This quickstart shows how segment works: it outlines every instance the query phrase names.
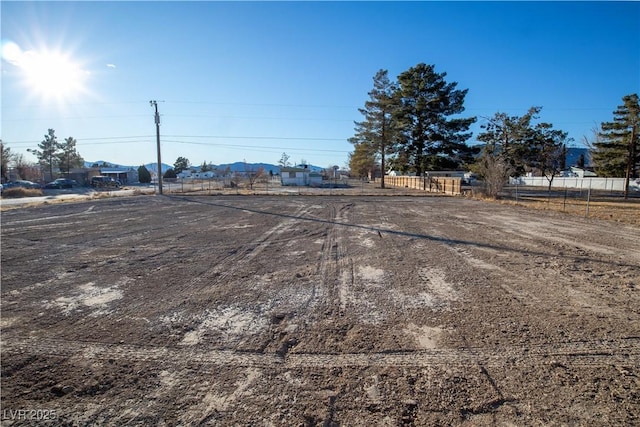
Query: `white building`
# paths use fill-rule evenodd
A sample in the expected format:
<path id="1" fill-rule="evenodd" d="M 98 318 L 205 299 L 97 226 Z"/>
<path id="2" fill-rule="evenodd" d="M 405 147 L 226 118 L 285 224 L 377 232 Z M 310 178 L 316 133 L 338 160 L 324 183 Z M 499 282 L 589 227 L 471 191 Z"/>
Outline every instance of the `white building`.
<path id="1" fill-rule="evenodd" d="M 322 175 L 309 169 L 307 165 L 301 165 L 296 167 L 287 167 L 281 168 L 280 174 L 281 178 L 281 185 L 286 186 L 322 186 Z"/>

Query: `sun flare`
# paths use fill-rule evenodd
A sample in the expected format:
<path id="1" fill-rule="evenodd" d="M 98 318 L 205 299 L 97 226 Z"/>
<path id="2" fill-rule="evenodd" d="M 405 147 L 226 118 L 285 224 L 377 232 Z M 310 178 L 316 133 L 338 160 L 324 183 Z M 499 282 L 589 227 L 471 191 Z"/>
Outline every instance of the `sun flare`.
<path id="1" fill-rule="evenodd" d="M 85 83 L 89 74 L 77 63 L 72 60 L 69 55 L 62 52 L 44 49 L 23 51 L 16 43 L 7 43 L 2 48 L 2 58 L 17 67 L 20 71 L 20 78 L 23 85 L 27 87 L 32 96 L 40 97 L 62 101 L 74 98 L 86 91 Z"/>

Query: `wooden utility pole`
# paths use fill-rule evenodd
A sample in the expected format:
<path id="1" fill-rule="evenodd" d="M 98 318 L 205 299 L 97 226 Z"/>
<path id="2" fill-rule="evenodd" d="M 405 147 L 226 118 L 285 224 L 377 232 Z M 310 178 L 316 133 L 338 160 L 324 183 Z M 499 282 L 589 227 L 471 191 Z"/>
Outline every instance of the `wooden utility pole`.
<path id="1" fill-rule="evenodd" d="M 155 107 L 155 116 L 157 147 L 157 169 L 158 191 L 161 196 L 163 194 L 162 177 L 161 149 L 160 146 L 160 117 L 158 111 L 157 101 L 153 100 L 149 102 L 151 106 Z"/>

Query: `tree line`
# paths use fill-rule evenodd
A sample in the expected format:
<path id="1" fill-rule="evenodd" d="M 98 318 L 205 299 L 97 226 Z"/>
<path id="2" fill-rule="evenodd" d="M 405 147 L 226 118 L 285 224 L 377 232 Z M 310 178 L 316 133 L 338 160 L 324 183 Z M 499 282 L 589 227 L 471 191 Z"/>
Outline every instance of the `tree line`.
<path id="1" fill-rule="evenodd" d="M 48 129 L 47 133 L 36 149 L 27 149 L 27 151 L 35 155 L 42 170 L 48 171 L 50 177 L 53 179 L 54 174 L 54 170 L 59 170 L 63 174 L 68 174 L 72 168 L 84 167 L 84 160 L 78 152 L 76 148 L 77 140 L 71 136 L 60 142 L 55 134 L 55 129 Z M 26 162 L 21 154 L 14 153 L 0 141 L 1 174 L 4 181 L 8 180 L 9 163 L 13 162 L 21 178 L 26 179 L 33 168 L 29 162 Z"/>
<path id="2" fill-rule="evenodd" d="M 363 116 L 363 120 L 354 122 L 354 136 L 349 139 L 355 149 L 349 156 L 349 164 L 352 174 L 359 176 L 373 175 L 376 170 L 381 170 L 381 188 L 385 186 L 384 175 L 390 169 L 419 176 L 430 170 L 466 169 L 476 173 L 483 179 L 486 194 L 494 197 L 510 178 L 530 172 L 547 177 L 550 188 L 553 178 L 566 169 L 567 144 L 572 140 L 565 131 L 556 129 L 548 122 L 536 122 L 543 107 L 533 106 L 523 116 L 511 116 L 498 111 L 491 117 L 485 117 L 477 139 L 481 144 L 473 146 L 466 144 L 472 135 L 468 128 L 477 121 L 477 117 L 463 117 L 465 98 L 469 89 L 458 89 L 458 82 L 446 82 L 446 72 L 437 72 L 434 65 L 421 63 L 398 75 L 396 82 L 390 79 L 387 70 L 380 69 L 373 78 L 373 86 L 364 105 L 359 111 Z M 626 197 L 629 179 L 637 178 L 640 170 L 640 137 L 637 132 L 640 115 L 637 93 L 623 97 L 623 104 L 615 110 L 613 122 L 601 123 L 601 128 L 595 132 L 596 138 L 589 145 L 596 171 L 601 176 L 627 178 Z"/>

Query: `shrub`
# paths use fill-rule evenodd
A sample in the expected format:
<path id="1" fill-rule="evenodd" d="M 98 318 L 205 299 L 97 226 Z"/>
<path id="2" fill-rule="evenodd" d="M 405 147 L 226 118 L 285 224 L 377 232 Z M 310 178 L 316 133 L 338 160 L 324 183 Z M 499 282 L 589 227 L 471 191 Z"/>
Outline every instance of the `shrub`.
<path id="1" fill-rule="evenodd" d="M 138 174 L 139 182 L 142 183 L 150 183 L 151 181 L 151 175 L 147 168 L 143 165 L 141 165 L 138 169 Z"/>
<path id="2" fill-rule="evenodd" d="M 2 198 L 15 198 L 32 197 L 43 196 L 42 190 L 38 189 L 30 189 L 19 187 L 10 188 L 6 189 L 2 192 Z"/>

